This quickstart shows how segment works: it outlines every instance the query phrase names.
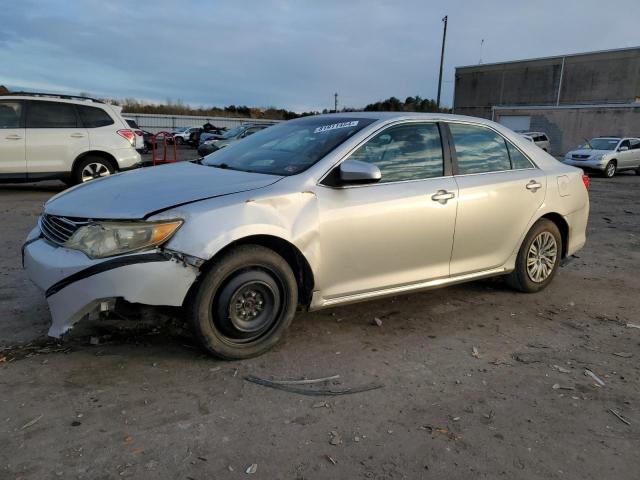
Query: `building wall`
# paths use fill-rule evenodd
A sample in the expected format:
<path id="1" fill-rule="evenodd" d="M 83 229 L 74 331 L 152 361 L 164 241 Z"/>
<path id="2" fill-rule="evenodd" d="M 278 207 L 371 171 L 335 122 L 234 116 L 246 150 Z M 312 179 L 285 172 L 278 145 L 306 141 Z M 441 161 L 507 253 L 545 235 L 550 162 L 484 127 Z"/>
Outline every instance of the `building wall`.
<path id="1" fill-rule="evenodd" d="M 223 117 L 190 116 L 132 113 L 122 113 L 122 117 L 134 119 L 139 127 L 152 133 L 156 133 L 165 130 L 171 131 L 173 128 L 186 127 L 199 127 L 208 122 L 218 127 L 225 127 L 230 129 L 245 123 L 263 123 L 272 124 L 278 122 L 277 120 L 267 120 L 248 118 Z"/>
<path id="2" fill-rule="evenodd" d="M 558 156 L 563 155 L 588 139 L 598 136 L 623 136 L 640 137 L 640 102 L 635 106 L 617 107 L 609 106 L 583 107 L 579 106 L 571 107 L 534 107 L 495 108 L 495 120 L 499 122 L 504 121 L 505 116 L 514 115 L 521 116 L 526 115 L 530 117 L 530 131 L 544 131 L 549 137 L 551 144 L 551 154 Z"/>
<path id="3" fill-rule="evenodd" d="M 614 103 L 630 103 L 640 96 L 640 47 L 634 48 L 503 63 L 460 67 L 456 69 L 454 104 L 454 113 L 491 118 L 491 106 L 500 105 L 556 105 L 559 91 L 559 105 Z"/>

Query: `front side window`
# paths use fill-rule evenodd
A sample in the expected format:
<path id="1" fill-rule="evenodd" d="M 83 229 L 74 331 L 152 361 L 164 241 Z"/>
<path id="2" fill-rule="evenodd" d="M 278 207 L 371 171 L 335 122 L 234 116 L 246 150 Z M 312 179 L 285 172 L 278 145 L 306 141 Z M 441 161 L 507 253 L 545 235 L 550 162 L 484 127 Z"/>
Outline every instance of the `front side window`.
<path id="1" fill-rule="evenodd" d="M 94 128 L 106 126 L 114 124 L 113 120 L 102 108 L 78 105 L 77 108 L 84 127 L 87 128 Z"/>
<path id="2" fill-rule="evenodd" d="M 0 104 L 0 129 L 8 129 L 21 128 L 22 106 L 22 102 L 12 101 L 2 101 Z"/>
<path id="3" fill-rule="evenodd" d="M 623 140 L 620 144 L 619 149 L 623 148 L 621 147 L 626 147 L 628 150 L 630 147 L 630 141 L 628 140 Z"/>
<path id="4" fill-rule="evenodd" d="M 310 116 L 281 123 L 259 131 L 240 142 L 236 142 L 207 156 L 202 160 L 202 164 L 208 166 L 275 175 L 293 175 L 301 172 L 312 166 L 335 148 L 376 120 L 364 118 Z M 225 137 L 229 139 L 230 130 Z"/>
<path id="5" fill-rule="evenodd" d="M 504 171 L 511 169 L 510 157 L 503 137 L 488 128 L 476 125 L 451 123 L 449 126 L 454 142 L 458 166 L 458 175 Z"/>
<path id="6" fill-rule="evenodd" d="M 75 109 L 73 104 L 58 102 L 36 101 L 29 101 L 27 115 L 26 128 L 78 128 L 78 123 Z"/>
<path id="7" fill-rule="evenodd" d="M 434 123 L 429 124 L 411 124 L 389 128 L 378 134 L 356 150 L 348 159 L 363 161 L 376 165 L 382 173 L 380 183 L 384 183 L 431 178 L 443 176 L 444 171 L 442 146 L 438 126 Z"/>

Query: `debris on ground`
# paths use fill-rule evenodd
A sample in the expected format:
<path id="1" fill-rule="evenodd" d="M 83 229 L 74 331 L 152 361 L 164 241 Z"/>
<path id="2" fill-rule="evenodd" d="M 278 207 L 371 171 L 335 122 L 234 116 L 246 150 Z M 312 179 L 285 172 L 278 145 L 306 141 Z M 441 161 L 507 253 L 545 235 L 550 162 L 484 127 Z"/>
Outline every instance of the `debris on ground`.
<path id="1" fill-rule="evenodd" d="M 621 414 L 614 410 L 610 408 L 608 411 L 618 418 L 621 421 L 627 425 L 631 426 L 631 423 L 621 415 Z"/>
<path id="2" fill-rule="evenodd" d="M 43 416 L 43 414 L 42 414 L 28 422 L 22 426 L 20 430 L 23 430 L 28 428 L 32 426 L 40 420 Z"/>
<path id="3" fill-rule="evenodd" d="M 626 352 L 613 352 L 613 355 L 616 356 L 624 358 L 630 358 L 634 355 L 632 353 Z"/>
<path id="4" fill-rule="evenodd" d="M 325 458 L 334 465 L 336 465 L 336 463 L 337 463 L 335 459 L 334 459 L 329 455 L 325 455 Z"/>
<path id="5" fill-rule="evenodd" d="M 283 385 L 306 385 L 311 384 L 322 383 L 327 382 L 332 380 L 336 380 L 340 378 L 340 375 L 335 375 L 321 378 L 313 379 L 309 379 L 287 380 L 271 380 L 272 383 Z"/>
<path id="6" fill-rule="evenodd" d="M 601 386 L 605 386 L 605 382 L 602 380 L 594 373 L 590 370 L 589 369 L 585 369 L 584 372 L 585 375 L 590 377 L 595 381 L 597 385 Z"/>
<path id="7" fill-rule="evenodd" d="M 245 471 L 246 474 L 255 474 L 257 470 L 258 466 L 255 462 L 254 464 L 251 464 Z"/>
<path id="8" fill-rule="evenodd" d="M 570 370 L 558 365 L 553 365 L 553 368 L 558 371 L 562 373 L 571 373 L 571 371 Z"/>
<path id="9" fill-rule="evenodd" d="M 372 383 L 350 388 L 334 389 L 326 388 L 322 389 L 310 388 L 303 388 L 282 383 L 278 381 L 264 379 L 251 375 L 249 375 L 243 378 L 249 382 L 259 385 L 292 393 L 311 396 L 335 396 L 360 393 L 381 388 L 385 385 L 378 383 Z"/>
<path id="10" fill-rule="evenodd" d="M 383 323 L 381 319 L 375 316 L 372 322 L 372 326 L 373 325 L 380 327 L 384 324 Z"/>
<path id="11" fill-rule="evenodd" d="M 541 362 L 540 356 L 532 354 L 520 352 L 516 352 L 511 356 L 517 361 L 524 364 L 539 363 Z"/>
<path id="12" fill-rule="evenodd" d="M 640 329 L 640 325 L 633 323 L 628 323 L 627 322 L 626 327 L 631 328 L 633 328 Z"/>
<path id="13" fill-rule="evenodd" d="M 330 405 L 326 402 L 322 401 L 323 402 L 317 402 L 312 405 L 312 408 L 329 408 Z"/>
<path id="14" fill-rule="evenodd" d="M 336 431 L 331 431 L 330 434 L 330 438 L 329 443 L 332 445 L 336 446 L 342 443 L 342 438 L 340 434 Z"/>
<path id="15" fill-rule="evenodd" d="M 478 348 L 474 346 L 473 348 L 472 346 L 472 351 L 471 355 L 475 358 L 480 358 L 480 356 Z"/>

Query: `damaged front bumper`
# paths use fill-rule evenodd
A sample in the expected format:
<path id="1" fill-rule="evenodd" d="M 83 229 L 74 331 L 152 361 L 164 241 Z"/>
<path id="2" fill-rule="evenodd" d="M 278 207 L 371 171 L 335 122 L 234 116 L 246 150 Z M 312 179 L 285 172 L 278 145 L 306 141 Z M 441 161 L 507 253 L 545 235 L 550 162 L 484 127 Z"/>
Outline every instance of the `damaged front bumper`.
<path id="1" fill-rule="evenodd" d="M 58 338 L 72 328 L 75 323 L 84 317 L 113 303 L 113 299 L 121 298 L 131 303 L 138 303 L 147 305 L 180 306 L 199 272 L 198 265 L 199 261 L 189 262 L 185 256 L 168 251 L 153 250 L 97 260 L 91 260 L 81 252 L 54 245 L 40 237 L 39 228 L 30 233 L 23 247 L 23 265 L 31 280 L 45 292 L 52 318 L 52 322 L 48 335 Z"/>

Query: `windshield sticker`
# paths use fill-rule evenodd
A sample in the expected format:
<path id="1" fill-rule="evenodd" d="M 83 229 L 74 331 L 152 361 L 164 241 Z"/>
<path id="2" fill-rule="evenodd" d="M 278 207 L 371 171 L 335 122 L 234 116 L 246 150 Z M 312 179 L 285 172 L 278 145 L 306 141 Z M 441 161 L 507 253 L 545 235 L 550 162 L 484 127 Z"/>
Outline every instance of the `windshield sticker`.
<path id="1" fill-rule="evenodd" d="M 314 133 L 321 133 L 337 129 L 344 128 L 354 127 L 358 125 L 359 121 L 352 121 L 348 122 L 344 122 L 327 125 L 315 128 Z"/>

